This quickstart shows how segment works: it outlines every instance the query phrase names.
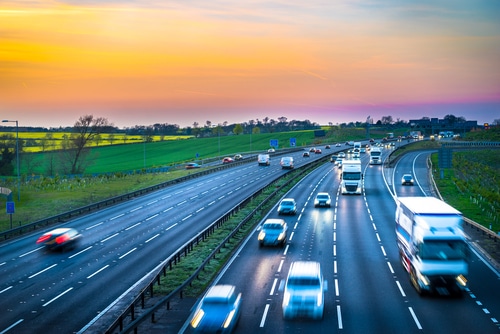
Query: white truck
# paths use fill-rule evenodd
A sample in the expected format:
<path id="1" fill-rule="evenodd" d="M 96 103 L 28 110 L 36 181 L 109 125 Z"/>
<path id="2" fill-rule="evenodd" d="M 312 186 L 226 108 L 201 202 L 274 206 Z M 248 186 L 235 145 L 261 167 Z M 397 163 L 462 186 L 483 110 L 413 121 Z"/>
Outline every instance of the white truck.
<path id="1" fill-rule="evenodd" d="M 258 157 L 258 165 L 261 166 L 269 166 L 270 164 L 270 158 L 269 154 L 259 154 Z"/>
<path id="2" fill-rule="evenodd" d="M 294 167 L 294 162 L 293 157 L 288 156 L 286 157 L 282 157 L 280 161 L 280 166 L 281 164 L 282 169 L 293 169 Z"/>
<path id="3" fill-rule="evenodd" d="M 361 161 L 358 159 L 354 160 L 344 160 L 342 164 L 341 183 L 341 190 L 342 194 L 361 194 L 362 184 L 362 180 Z"/>
<path id="4" fill-rule="evenodd" d="M 442 295 L 461 294 L 466 287 L 468 271 L 469 247 L 462 226 L 463 218 L 461 213 L 446 203 L 434 197 L 398 197 L 395 216 L 397 240 L 401 262 L 409 274 L 411 282 L 419 294 L 430 293 L 437 293 Z"/>
<path id="5" fill-rule="evenodd" d="M 372 164 L 380 164 L 382 163 L 382 159 L 381 157 L 382 151 L 380 147 L 372 147 L 370 150 L 370 159 L 369 163 Z"/>

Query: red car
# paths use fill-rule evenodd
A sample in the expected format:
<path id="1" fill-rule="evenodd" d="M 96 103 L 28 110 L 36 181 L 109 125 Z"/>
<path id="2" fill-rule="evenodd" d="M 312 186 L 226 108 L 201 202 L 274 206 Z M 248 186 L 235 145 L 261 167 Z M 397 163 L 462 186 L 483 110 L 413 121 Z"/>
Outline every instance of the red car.
<path id="1" fill-rule="evenodd" d="M 230 157 L 226 157 L 222 159 L 222 163 L 225 164 L 226 164 L 234 162 L 234 159 Z"/>

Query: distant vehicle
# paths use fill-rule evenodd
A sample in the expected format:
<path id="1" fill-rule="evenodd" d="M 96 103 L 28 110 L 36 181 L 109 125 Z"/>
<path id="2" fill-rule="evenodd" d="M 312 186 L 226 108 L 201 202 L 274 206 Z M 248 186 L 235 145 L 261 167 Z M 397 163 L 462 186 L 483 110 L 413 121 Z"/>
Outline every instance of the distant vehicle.
<path id="1" fill-rule="evenodd" d="M 341 169 L 342 167 L 343 162 L 343 158 L 339 156 L 338 156 L 335 163 L 336 163 L 337 167 Z"/>
<path id="2" fill-rule="evenodd" d="M 339 158 L 345 158 L 346 156 L 345 152 L 339 152 L 338 155 Z"/>
<path id="3" fill-rule="evenodd" d="M 366 153 L 366 148 L 362 147 L 360 150 L 360 153 Z"/>
<path id="4" fill-rule="evenodd" d="M 402 176 L 401 183 L 403 185 L 413 185 L 414 183 L 414 182 L 413 178 L 411 174 L 405 174 Z"/>
<path id="5" fill-rule="evenodd" d="M 341 147 L 341 144 L 340 143 L 336 143 L 335 147 L 336 146 L 337 147 Z"/>
<path id="6" fill-rule="evenodd" d="M 333 154 L 330 158 L 330 161 L 331 163 L 335 163 L 338 157 L 335 153 L 334 156 Z"/>
<path id="7" fill-rule="evenodd" d="M 259 246 L 269 245 L 274 246 L 279 246 L 284 247 L 286 243 L 287 235 L 287 226 L 286 222 L 282 219 L 268 218 L 262 225 L 259 232 L 258 236 Z"/>
<path id="8" fill-rule="evenodd" d="M 275 149 L 274 148 L 270 148 L 270 150 L 269 148 L 267 152 L 270 153 L 274 153 L 275 151 Z"/>
<path id="9" fill-rule="evenodd" d="M 303 152 L 303 155 L 301 156 L 306 157 L 310 157 L 310 156 L 309 152 Z"/>
<path id="10" fill-rule="evenodd" d="M 225 157 L 222 159 L 222 163 L 225 164 L 231 163 L 234 162 L 234 159 L 230 157 Z"/>
<path id="11" fill-rule="evenodd" d="M 284 214 L 295 215 L 296 213 L 296 201 L 292 198 L 285 198 L 283 199 L 282 199 L 279 205 L 277 210 L 279 215 L 286 215 Z"/>
<path id="12" fill-rule="evenodd" d="M 70 228 L 57 228 L 53 230 L 45 233 L 39 237 L 36 243 L 44 245 L 46 249 L 51 250 L 59 250 L 63 251 L 71 249 L 76 247 L 82 235 L 76 229 Z"/>
<path id="13" fill-rule="evenodd" d="M 258 165 L 261 166 L 269 166 L 270 164 L 270 158 L 269 154 L 259 154 L 258 157 Z"/>
<path id="14" fill-rule="evenodd" d="M 294 162 L 293 157 L 282 157 L 280 161 L 280 166 L 281 164 L 282 169 L 293 169 L 294 167 Z"/>
<path id="15" fill-rule="evenodd" d="M 197 163 L 187 163 L 185 167 L 185 169 L 194 169 L 202 167 Z"/>
<path id="16" fill-rule="evenodd" d="M 325 148 L 325 149 L 329 149 L 332 147 L 330 145 L 326 145 Z"/>
<path id="17" fill-rule="evenodd" d="M 326 192 L 319 192 L 316 196 L 314 202 L 314 207 L 331 207 L 331 199 L 330 195 Z"/>
<path id="18" fill-rule="evenodd" d="M 312 147 L 314 148 L 310 148 L 310 150 L 308 150 L 312 153 L 315 153 L 316 149 L 317 148 Z"/>
<path id="19" fill-rule="evenodd" d="M 243 156 L 241 154 L 237 154 L 234 156 L 234 160 L 239 160 L 243 159 Z"/>
<path id="20" fill-rule="evenodd" d="M 380 147 L 373 147 L 370 151 L 370 159 L 369 164 L 380 164 L 382 163 L 382 159 L 381 156 L 382 152 Z"/>
<path id="21" fill-rule="evenodd" d="M 320 149 L 316 149 L 315 152 L 315 154 L 321 154 L 322 152 L 322 150 Z"/>
<path id="22" fill-rule="evenodd" d="M 236 287 L 232 285 L 215 285 L 210 288 L 197 306 L 190 322 L 191 327 L 196 331 L 210 333 L 229 333 L 233 331 L 239 319 L 241 306 L 241 293 L 236 293 Z"/>
<path id="23" fill-rule="evenodd" d="M 462 229 L 463 217 L 462 213 L 444 202 L 434 197 L 398 197 L 395 216 L 396 226 L 396 233 L 400 259 L 404 267 L 409 274 L 411 282 L 419 294 L 435 292 L 439 294 L 449 295 L 454 294 L 461 295 L 467 286 L 468 265 L 470 252 L 466 237 Z"/>
<path id="24" fill-rule="evenodd" d="M 296 261 L 291 264 L 283 289 L 283 293 L 282 310 L 284 319 L 288 319 L 305 316 L 315 319 L 322 319 L 324 311 L 324 292 L 327 291 L 327 281 L 323 279 L 320 263 L 315 261 Z"/>

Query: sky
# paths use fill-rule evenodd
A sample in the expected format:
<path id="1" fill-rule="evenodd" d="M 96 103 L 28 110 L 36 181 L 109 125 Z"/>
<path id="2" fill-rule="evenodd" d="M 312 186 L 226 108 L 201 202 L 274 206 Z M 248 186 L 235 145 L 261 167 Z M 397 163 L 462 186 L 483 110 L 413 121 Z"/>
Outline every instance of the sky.
<path id="1" fill-rule="evenodd" d="M 207 124 L 239 123 L 265 119 L 307 120 L 323 125 L 363 121 L 369 117 L 375 121 L 390 115 L 395 121 L 452 115 L 483 124 L 500 118 L 500 0 L 428 0 L 412 1 L 390 0 L 140 0 L 14 0 L 0 1 L 0 119 L 17 120 L 20 126 L 64 127 L 73 125 L 80 116 L 91 114 L 97 117 L 104 117 L 119 128 L 166 123 L 183 127 Z"/>

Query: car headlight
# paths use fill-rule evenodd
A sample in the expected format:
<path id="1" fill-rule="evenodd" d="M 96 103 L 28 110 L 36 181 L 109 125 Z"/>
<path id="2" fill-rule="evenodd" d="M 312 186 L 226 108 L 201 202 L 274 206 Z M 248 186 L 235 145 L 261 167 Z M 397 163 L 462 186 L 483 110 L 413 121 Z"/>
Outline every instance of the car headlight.
<path id="1" fill-rule="evenodd" d="M 258 236 L 258 240 L 263 240 L 265 237 L 265 232 L 261 231 Z"/>
<path id="2" fill-rule="evenodd" d="M 317 305 L 318 307 L 322 305 L 323 303 L 323 294 L 321 291 L 319 294 L 318 292 L 317 299 Z"/>
<path id="3" fill-rule="evenodd" d="M 191 322 L 191 326 L 194 328 L 198 328 L 197 327 L 201 321 L 204 315 L 204 311 L 201 309 L 199 309 L 196 313 Z"/>
<path id="4" fill-rule="evenodd" d="M 224 329 L 225 328 L 228 328 L 231 323 L 235 313 L 235 312 L 234 308 L 233 311 L 232 309 L 226 318 L 223 324 Z"/>
<path id="5" fill-rule="evenodd" d="M 283 301 L 283 306 L 288 306 L 288 305 L 290 301 L 290 294 L 289 292 L 285 292 L 284 294 Z"/>
<path id="6" fill-rule="evenodd" d="M 462 286 L 465 287 L 467 283 L 467 279 L 461 274 L 456 277 L 457 282 Z"/>
<path id="7" fill-rule="evenodd" d="M 419 272 L 417 272 L 417 276 L 418 278 L 424 285 L 428 286 L 430 283 L 429 279 L 424 275 Z"/>
<path id="8" fill-rule="evenodd" d="M 279 234 L 278 239 L 280 241 L 284 239 L 286 235 L 286 234 L 287 233 L 283 232 Z"/>

